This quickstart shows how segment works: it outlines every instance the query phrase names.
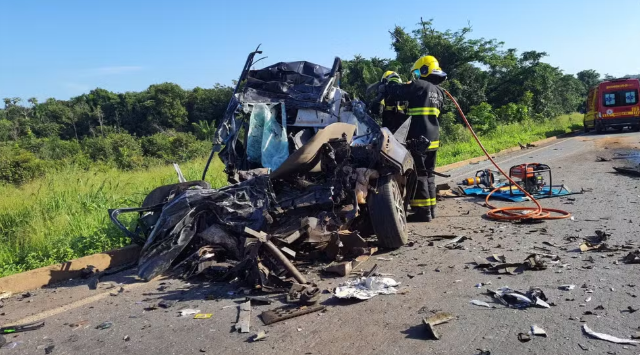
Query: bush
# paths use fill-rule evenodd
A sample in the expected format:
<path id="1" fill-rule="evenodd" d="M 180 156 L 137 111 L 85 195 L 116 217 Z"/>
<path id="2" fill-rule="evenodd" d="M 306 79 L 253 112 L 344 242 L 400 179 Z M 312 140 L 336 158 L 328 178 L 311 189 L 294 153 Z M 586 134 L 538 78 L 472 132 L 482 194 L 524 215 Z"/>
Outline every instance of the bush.
<path id="1" fill-rule="evenodd" d="M 170 136 L 166 133 L 157 133 L 150 136 L 143 137 L 141 140 L 141 145 L 142 151 L 145 156 L 150 157 L 161 159 L 162 161 L 166 162 L 171 160 L 171 147 Z"/>
<path id="2" fill-rule="evenodd" d="M 441 131 L 440 135 L 440 139 L 442 143 L 453 143 L 458 142 L 465 141 L 471 138 L 471 136 L 466 126 L 460 123 L 456 119 L 456 115 L 452 112 L 447 112 L 440 116 L 439 120 Z"/>
<path id="3" fill-rule="evenodd" d="M 144 159 L 142 155 L 142 149 L 139 141 L 134 137 L 125 133 L 112 133 L 105 137 L 91 138 L 85 138 L 82 143 L 83 148 L 91 160 L 97 161 L 101 161 L 114 164 L 118 168 L 126 170 L 135 169 L 144 165 Z"/>
<path id="4" fill-rule="evenodd" d="M 211 145 L 205 141 L 200 141 L 193 135 L 189 133 L 177 133 L 176 136 L 171 139 L 171 149 L 173 157 L 176 162 L 183 162 L 200 156 L 206 155 Z"/>
<path id="5" fill-rule="evenodd" d="M 503 123 L 507 123 L 522 122 L 529 119 L 529 108 L 522 104 L 509 103 L 497 109 L 496 108 L 495 113 L 499 121 Z"/>
<path id="6" fill-rule="evenodd" d="M 208 154 L 210 146 L 208 142 L 200 141 L 191 133 L 180 133 L 170 132 L 168 133 L 158 133 L 141 139 L 142 150 L 145 156 L 160 159 L 166 163 L 182 162 Z"/>
<path id="7" fill-rule="evenodd" d="M 33 153 L 21 148 L 13 147 L 2 147 L 0 150 L 0 181 L 16 184 L 20 184 L 35 178 L 44 174 L 48 166 L 46 162 L 37 158 Z"/>
<path id="8" fill-rule="evenodd" d="M 471 109 L 467 117 L 474 130 L 478 133 L 482 134 L 491 131 L 497 127 L 497 117 L 494 112 L 490 104 L 484 102 L 479 105 L 471 107 Z"/>

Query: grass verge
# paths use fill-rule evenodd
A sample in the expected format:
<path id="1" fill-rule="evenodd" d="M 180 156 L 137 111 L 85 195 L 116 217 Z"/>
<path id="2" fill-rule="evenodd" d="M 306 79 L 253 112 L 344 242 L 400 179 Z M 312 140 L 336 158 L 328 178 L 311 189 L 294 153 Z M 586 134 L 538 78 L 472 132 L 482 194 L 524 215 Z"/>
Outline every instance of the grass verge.
<path id="1" fill-rule="evenodd" d="M 70 166 L 50 173 L 41 178 L 21 186 L 0 185 L 0 273 L 0 277 L 128 245 L 130 241 L 109 221 L 107 209 L 121 207 L 138 207 L 149 191 L 158 186 L 178 182 L 172 166 L 160 166 L 144 170 L 128 171 L 107 168 L 86 170 Z M 480 138 L 490 153 L 564 133 L 581 128 L 582 116 L 578 114 L 571 114 L 541 123 L 527 123 L 502 126 Z M 438 153 L 438 165 L 444 165 L 478 156 L 483 154 L 467 131 L 459 141 L 443 144 Z M 215 188 L 227 184 L 222 164 L 218 159 L 214 159 L 207 179 Z M 206 159 L 200 158 L 181 165 L 182 171 L 188 180 L 198 180 Z M 134 215 L 123 216 L 123 220 L 131 224 Z"/>
<path id="2" fill-rule="evenodd" d="M 115 169 L 85 170 L 70 166 L 18 187 L 13 185 L 0 185 L 0 270 L 0 277 L 128 245 L 130 241 L 109 220 L 107 209 L 121 207 L 138 207 L 149 191 L 158 186 L 178 182 L 172 165 L 154 167 L 146 170 L 126 171 Z M 187 180 L 199 180 L 206 160 L 202 158 L 180 165 Z M 208 180 L 215 187 L 226 185 L 226 176 L 222 171 L 222 164 L 217 158 L 211 166 Z M 123 221 L 130 223 L 134 215 L 122 216 Z"/>
<path id="3" fill-rule="evenodd" d="M 529 122 L 517 123 L 500 126 L 496 129 L 484 135 L 479 135 L 480 140 L 488 151 L 490 153 L 495 153 L 508 148 L 518 146 L 518 143 L 525 144 L 577 130 L 582 129 L 582 115 L 575 112 L 574 114 L 564 115 L 542 122 Z M 467 129 L 461 139 L 455 142 L 443 143 L 438 151 L 438 166 L 441 166 L 476 157 L 484 155 L 482 151 L 473 138 Z"/>

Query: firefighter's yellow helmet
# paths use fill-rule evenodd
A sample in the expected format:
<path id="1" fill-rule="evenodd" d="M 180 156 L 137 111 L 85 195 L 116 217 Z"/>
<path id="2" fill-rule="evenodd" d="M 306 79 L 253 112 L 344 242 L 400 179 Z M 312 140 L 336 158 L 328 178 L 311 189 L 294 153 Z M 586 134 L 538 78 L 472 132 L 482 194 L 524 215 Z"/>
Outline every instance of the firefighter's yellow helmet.
<path id="1" fill-rule="evenodd" d="M 419 58 L 414 64 L 411 70 L 416 76 L 426 80 L 428 78 L 440 83 L 446 79 L 447 75 L 440 67 L 438 61 L 435 57 L 428 55 Z"/>
<path id="2" fill-rule="evenodd" d="M 393 71 L 386 71 L 383 75 L 381 80 L 387 79 L 388 83 L 389 82 L 401 83 L 402 81 L 400 75 Z"/>

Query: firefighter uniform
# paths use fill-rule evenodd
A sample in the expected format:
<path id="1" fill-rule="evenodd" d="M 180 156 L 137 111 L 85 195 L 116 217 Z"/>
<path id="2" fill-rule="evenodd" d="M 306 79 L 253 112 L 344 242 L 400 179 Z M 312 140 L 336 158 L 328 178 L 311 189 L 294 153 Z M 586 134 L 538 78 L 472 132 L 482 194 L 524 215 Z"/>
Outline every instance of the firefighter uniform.
<path id="1" fill-rule="evenodd" d="M 428 56 L 419 59 L 414 65 L 414 69 L 419 78 L 409 83 L 400 85 L 387 85 L 385 89 L 385 99 L 392 102 L 401 101 L 407 101 L 407 108 L 406 112 L 412 119 L 408 134 L 407 140 L 419 141 L 423 136 L 430 141 L 428 148 L 421 151 L 411 150 L 414 157 L 418 179 L 416 193 L 410 203 L 411 208 L 421 217 L 429 221 L 435 217 L 436 195 L 435 177 L 434 173 L 436 162 L 437 151 L 440 145 L 439 138 L 439 126 L 438 117 L 444 103 L 444 92 L 437 84 L 446 79 L 446 75 L 440 68 L 435 58 Z"/>
<path id="2" fill-rule="evenodd" d="M 382 118 L 382 126 L 388 128 L 391 132 L 395 132 L 409 116 L 406 113 L 406 105 L 402 102 L 393 102 L 392 104 L 388 104 L 382 99 L 380 114 Z"/>
<path id="3" fill-rule="evenodd" d="M 382 118 L 382 126 L 388 128 L 391 132 L 395 132 L 409 116 L 406 113 L 406 103 L 402 102 L 385 100 L 383 99 L 380 103 L 380 114 Z M 401 84 L 401 79 L 399 75 L 392 71 L 386 71 L 382 77 L 381 82 L 386 82 L 390 86 Z"/>

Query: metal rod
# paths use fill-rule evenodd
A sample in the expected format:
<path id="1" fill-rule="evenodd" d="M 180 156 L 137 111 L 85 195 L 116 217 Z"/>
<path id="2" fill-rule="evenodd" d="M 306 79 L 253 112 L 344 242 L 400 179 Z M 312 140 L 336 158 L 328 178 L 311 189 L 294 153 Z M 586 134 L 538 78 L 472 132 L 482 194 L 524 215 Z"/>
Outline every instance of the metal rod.
<path id="1" fill-rule="evenodd" d="M 306 278 L 302 275 L 299 271 L 288 259 L 271 241 L 267 241 L 263 243 L 263 244 L 272 255 L 282 263 L 285 268 L 294 278 L 298 283 L 302 284 L 306 284 L 307 282 Z"/>

